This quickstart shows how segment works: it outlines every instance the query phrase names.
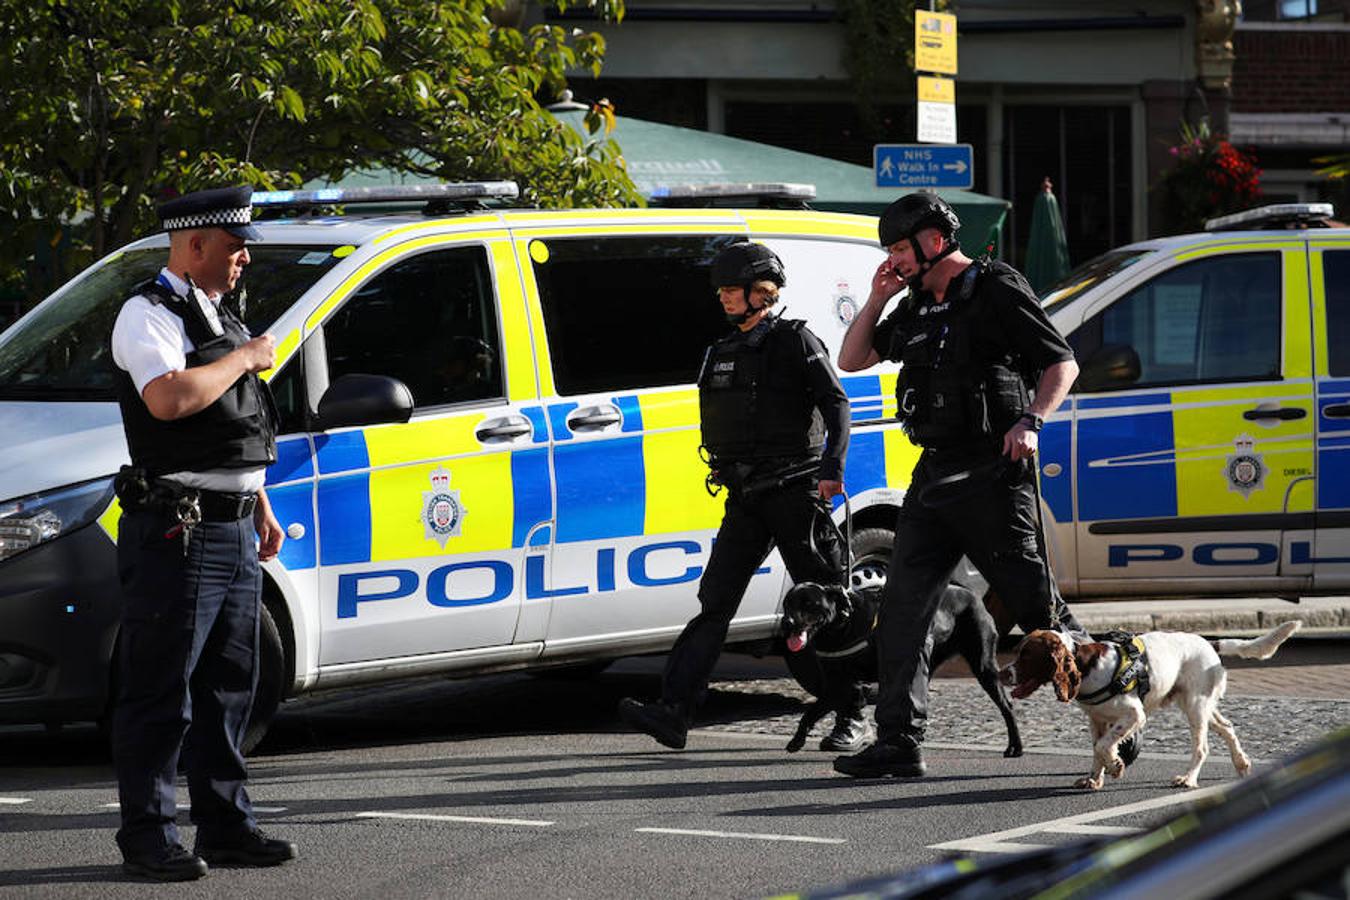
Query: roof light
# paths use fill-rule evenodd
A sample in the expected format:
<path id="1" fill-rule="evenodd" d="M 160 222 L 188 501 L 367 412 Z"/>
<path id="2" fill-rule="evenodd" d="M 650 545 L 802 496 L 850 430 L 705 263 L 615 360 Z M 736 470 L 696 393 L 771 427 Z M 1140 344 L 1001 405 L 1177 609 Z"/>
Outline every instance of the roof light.
<path id="1" fill-rule="evenodd" d="M 263 191 L 253 193 L 251 202 L 255 206 L 267 207 L 272 206 L 294 207 L 342 204 L 439 201 L 444 202 L 468 202 L 482 200 L 509 200 L 519 197 L 519 187 L 512 181 L 481 182 L 334 188 L 311 190 Z"/>
<path id="2" fill-rule="evenodd" d="M 654 201 L 706 200 L 740 198 L 763 200 L 785 200 L 803 202 L 816 198 L 816 187 L 812 184 L 790 183 L 712 183 L 708 184 L 682 184 L 656 186 L 649 196 Z"/>
<path id="3" fill-rule="evenodd" d="M 1256 229 L 1298 225 L 1325 226 L 1327 220 L 1334 216 L 1334 207 L 1329 203 L 1289 203 L 1270 205 L 1206 220 L 1204 226 L 1206 231 Z"/>

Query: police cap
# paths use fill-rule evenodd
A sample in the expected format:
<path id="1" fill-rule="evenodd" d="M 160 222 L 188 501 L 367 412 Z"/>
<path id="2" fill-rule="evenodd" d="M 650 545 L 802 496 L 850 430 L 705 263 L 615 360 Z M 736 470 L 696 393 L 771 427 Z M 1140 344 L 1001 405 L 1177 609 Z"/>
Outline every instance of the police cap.
<path id="1" fill-rule="evenodd" d="M 260 240 L 263 235 L 251 223 L 251 204 L 252 186 L 239 186 L 198 191 L 180 196 L 160 204 L 157 209 L 163 230 L 170 231 L 205 228 L 220 228 L 235 236 L 248 240 Z"/>
<path id="2" fill-rule="evenodd" d="M 743 285 L 762 280 L 770 281 L 781 287 L 786 284 L 786 276 L 782 262 L 776 254 L 764 245 L 750 242 L 740 242 L 730 245 L 719 252 L 712 262 L 710 277 L 713 288 Z"/>
<path id="3" fill-rule="evenodd" d="M 960 227 L 960 220 L 949 204 L 937 195 L 929 192 L 915 192 L 903 196 L 889 205 L 881 214 L 878 226 L 879 239 L 882 247 L 888 247 L 900 240 L 911 237 L 924 228 L 935 228 L 950 239 Z"/>

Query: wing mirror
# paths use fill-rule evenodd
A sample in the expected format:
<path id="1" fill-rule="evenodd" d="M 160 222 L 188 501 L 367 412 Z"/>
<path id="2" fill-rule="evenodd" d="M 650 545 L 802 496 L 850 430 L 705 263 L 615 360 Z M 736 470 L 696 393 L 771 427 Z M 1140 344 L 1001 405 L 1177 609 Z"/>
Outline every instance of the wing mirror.
<path id="1" fill-rule="evenodd" d="M 357 426 L 408 422 L 415 404 L 410 390 L 402 381 L 387 376 L 355 373 L 340 376 L 332 382 L 319 401 L 317 413 L 320 430 L 348 426 Z"/>

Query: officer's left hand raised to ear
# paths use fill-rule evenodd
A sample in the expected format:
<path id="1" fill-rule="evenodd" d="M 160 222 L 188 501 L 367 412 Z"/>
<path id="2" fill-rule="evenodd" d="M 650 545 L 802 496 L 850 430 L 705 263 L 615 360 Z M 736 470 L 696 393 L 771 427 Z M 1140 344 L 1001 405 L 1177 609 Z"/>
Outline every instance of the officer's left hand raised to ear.
<path id="1" fill-rule="evenodd" d="M 818 489 L 820 497 L 827 500 L 843 492 L 843 485 L 842 481 L 826 480 L 821 480 L 818 484 Z"/>
<path id="2" fill-rule="evenodd" d="M 1004 437 L 1002 450 L 1003 454 L 1013 461 L 1017 461 L 1034 457 L 1038 448 L 1038 433 L 1028 427 L 1026 422 L 1019 420 L 1009 430 Z"/>

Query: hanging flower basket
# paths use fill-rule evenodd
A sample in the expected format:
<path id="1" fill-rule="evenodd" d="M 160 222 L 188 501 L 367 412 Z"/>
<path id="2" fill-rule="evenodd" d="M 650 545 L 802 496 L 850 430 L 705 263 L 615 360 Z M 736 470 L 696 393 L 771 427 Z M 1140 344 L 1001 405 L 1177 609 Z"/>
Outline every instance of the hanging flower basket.
<path id="1" fill-rule="evenodd" d="M 1235 148 L 1225 137 L 1211 133 L 1206 121 L 1193 128 L 1184 122 L 1181 129 L 1181 142 L 1168 150 L 1176 162 L 1163 175 L 1157 187 L 1162 193 L 1164 210 L 1171 226 L 1179 232 L 1202 231 L 1205 219 L 1253 207 L 1263 194 L 1259 182 L 1261 171 L 1257 166 L 1254 155 Z"/>

